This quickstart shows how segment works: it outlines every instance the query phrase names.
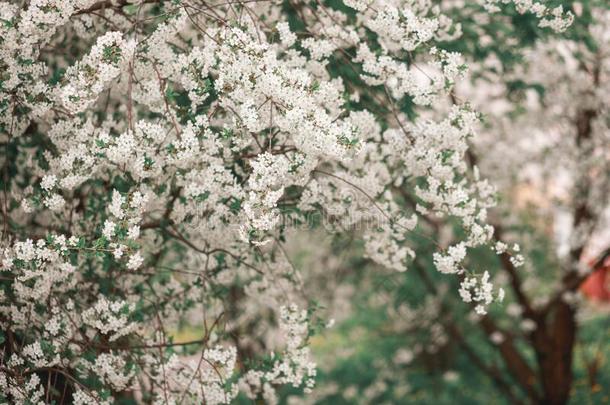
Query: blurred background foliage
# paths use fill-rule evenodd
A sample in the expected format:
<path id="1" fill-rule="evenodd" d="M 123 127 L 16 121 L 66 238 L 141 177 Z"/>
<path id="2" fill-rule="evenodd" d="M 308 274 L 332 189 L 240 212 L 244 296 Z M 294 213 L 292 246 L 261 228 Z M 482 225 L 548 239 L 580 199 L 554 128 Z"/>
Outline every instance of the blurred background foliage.
<path id="1" fill-rule="evenodd" d="M 345 404 L 363 403 L 378 404 L 511 404 L 499 393 L 489 377 L 482 373 L 458 341 L 451 338 L 437 345 L 432 344 L 435 325 L 445 323 L 456 324 L 480 358 L 499 367 L 505 377 L 510 374 L 504 369 L 497 348 L 482 331 L 473 324 L 469 307 L 452 294 L 444 297 L 448 305 L 438 316 L 413 325 L 413 330 L 395 331 L 396 318 L 387 316 L 387 304 L 378 302 L 380 296 L 392 296 L 389 305 L 399 308 L 406 301 L 410 307 L 424 308 L 430 305 L 429 295 L 422 287 L 416 269 L 410 268 L 404 274 L 382 274 L 375 266 L 355 262 L 351 272 L 340 282 L 354 286 L 350 316 L 314 338 L 311 346 L 320 367 L 317 388 L 313 398 L 300 397 L 290 390 L 285 390 L 287 403 Z M 610 316 L 606 307 L 591 309 L 581 323 L 574 355 L 574 379 L 571 404 L 610 404 Z M 436 272 L 423 247 L 417 263 L 438 286 L 444 286 L 448 280 Z M 539 246 L 535 246 L 529 257 L 536 269 L 553 269 L 545 256 L 546 242 L 541 238 Z M 509 297 L 503 305 L 493 307 L 491 313 L 501 326 L 511 327 L 511 319 L 506 315 L 507 307 L 513 300 Z M 488 252 L 478 252 L 469 258 L 485 269 L 497 259 Z M 396 354 L 424 345 L 427 350 L 417 355 L 406 355 L 403 365 Z M 531 364 L 535 363 L 533 350 L 522 342 L 518 348 Z M 600 370 L 590 370 L 591 364 L 595 364 Z M 547 275 L 552 281 L 552 271 L 546 271 Z M 456 291 L 455 285 L 445 290 Z"/>

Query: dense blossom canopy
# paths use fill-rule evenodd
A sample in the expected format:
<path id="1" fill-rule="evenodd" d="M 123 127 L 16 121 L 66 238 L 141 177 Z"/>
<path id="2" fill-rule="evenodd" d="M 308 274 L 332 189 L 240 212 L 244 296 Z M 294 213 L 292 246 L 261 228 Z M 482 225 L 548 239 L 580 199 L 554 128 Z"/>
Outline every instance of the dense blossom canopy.
<path id="1" fill-rule="evenodd" d="M 539 29 L 564 32 L 574 20 L 573 12 L 534 1 L 481 0 L 470 16 L 427 0 L 271 1 L 35 0 L 0 2 L 0 139 L 6 146 L 3 164 L 0 323 L 4 351 L 0 360 L 0 398 L 16 403 L 42 403 L 70 398 L 75 404 L 108 403 L 127 397 L 140 403 L 230 403 L 240 395 L 275 404 L 279 386 L 313 389 L 316 370 L 307 342 L 326 322 L 314 314 L 313 299 L 303 288 L 309 269 L 296 269 L 284 247 L 321 224 L 332 234 L 358 234 L 365 257 L 391 271 L 406 272 L 419 255 L 410 240 L 424 237 L 422 221 L 454 220 L 461 232 L 451 243 L 433 239 L 431 257 L 438 272 L 457 281 L 456 292 L 478 317 L 504 298 L 504 289 L 494 283 L 491 269 L 466 264 L 472 249 L 487 249 L 506 258 L 514 270 L 525 264 L 518 244 L 501 241 L 488 218 L 488 210 L 496 205 L 496 187 L 485 176 L 499 173 L 498 186 L 511 181 L 502 164 L 526 164 L 530 153 L 549 151 L 545 158 L 556 164 L 567 154 L 573 158 L 563 168 L 589 174 L 599 162 L 580 156 L 596 156 L 607 164 L 608 139 L 588 134 L 582 155 L 568 154 L 548 138 L 510 160 L 497 156 L 508 152 L 499 135 L 491 146 L 476 138 L 483 112 L 503 133 L 536 142 L 537 134 L 519 132 L 536 113 L 514 120 L 477 97 L 475 78 L 501 73 L 488 66 L 492 61 L 470 65 L 466 57 L 445 45 L 464 36 L 462 21 L 493 19 L 509 7 L 534 18 Z M 551 75 L 534 61 L 540 58 L 566 57 L 542 46 L 532 50 L 524 71 L 508 72 L 559 82 L 544 121 L 550 127 L 573 112 L 564 110 L 568 81 L 561 70 Z M 176 340 L 175 335 L 186 323 L 204 329 L 197 340 Z M 582 93 L 597 91 L 584 73 L 578 77 Z M 476 162 L 469 146 L 487 153 Z M 583 218 L 580 233 L 592 232 Z M 585 175 L 593 183 L 609 179 Z M 576 52 L 567 45 L 564 54 Z"/>

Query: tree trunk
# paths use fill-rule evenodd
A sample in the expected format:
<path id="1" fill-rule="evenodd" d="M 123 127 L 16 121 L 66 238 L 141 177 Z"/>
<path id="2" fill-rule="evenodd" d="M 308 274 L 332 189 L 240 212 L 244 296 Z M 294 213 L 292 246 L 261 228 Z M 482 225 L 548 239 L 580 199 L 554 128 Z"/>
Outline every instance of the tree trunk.
<path id="1" fill-rule="evenodd" d="M 575 321 L 574 310 L 566 303 L 561 301 L 556 304 L 553 318 L 548 328 L 543 328 L 534 332 L 534 342 L 540 373 L 543 391 L 543 395 L 540 401 L 540 405 L 563 405 L 568 403 L 573 380 L 572 368 L 573 352 L 577 326 Z"/>

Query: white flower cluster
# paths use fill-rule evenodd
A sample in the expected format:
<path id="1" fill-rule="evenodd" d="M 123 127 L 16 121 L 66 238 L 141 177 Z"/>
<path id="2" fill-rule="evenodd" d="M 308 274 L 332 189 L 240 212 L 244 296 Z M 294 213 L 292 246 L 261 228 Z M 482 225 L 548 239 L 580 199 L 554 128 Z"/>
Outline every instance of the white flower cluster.
<path id="1" fill-rule="evenodd" d="M 343 2 L 345 5 L 354 9 L 361 12 L 366 10 L 369 6 L 374 3 L 374 0 L 344 0 Z"/>
<path id="2" fill-rule="evenodd" d="M 116 390 L 123 390 L 127 388 L 135 374 L 135 370 L 132 368 L 131 370 L 127 369 L 127 364 L 122 355 L 110 353 L 102 353 L 95 358 L 95 362 L 92 364 L 87 364 L 87 366 L 93 374 L 95 376 L 104 384 L 109 386 Z"/>
<path id="3" fill-rule="evenodd" d="M 63 235 L 57 236 L 50 235 L 47 240 L 39 239 L 34 243 L 31 239 L 21 242 L 15 242 L 11 247 L 3 249 L 2 256 L 2 265 L 0 271 L 9 273 L 14 279 L 13 289 L 18 298 L 17 302 L 24 303 L 43 302 L 49 298 L 52 293 L 65 292 L 72 288 L 77 280 L 74 278 L 75 268 L 70 262 L 65 260 L 69 247 L 69 243 Z M 27 313 L 22 313 L 18 317 L 25 328 Z M 14 303 L 6 308 L 14 307 L 14 316 L 19 314 Z"/>
<path id="4" fill-rule="evenodd" d="M 498 4 L 514 4 L 518 12 L 522 14 L 529 12 L 534 14 L 538 18 L 540 19 L 539 24 L 540 27 L 548 27 L 557 32 L 563 32 L 573 23 L 574 15 L 571 11 L 565 12 L 562 5 L 560 5 L 554 8 L 551 8 L 540 2 L 533 0 L 484 0 L 484 7 L 490 12 L 498 12 L 501 10 Z"/>
<path id="5" fill-rule="evenodd" d="M 296 388 L 302 385 L 307 393 L 314 386 L 316 373 L 316 364 L 312 361 L 310 349 L 305 345 L 309 336 L 308 314 L 306 310 L 301 310 L 293 303 L 290 307 L 281 306 L 280 312 L 279 326 L 286 340 L 286 347 L 279 358 L 275 360 L 270 370 L 266 371 L 251 370 L 242 377 L 239 382 L 240 387 L 248 397 L 254 400 L 261 394 L 267 403 L 278 404 L 274 386 L 289 384 Z"/>
<path id="6" fill-rule="evenodd" d="M 246 228 L 246 232 L 259 231 L 265 232 L 274 228 L 280 219 L 277 208 L 277 203 L 284 193 L 284 186 L 287 182 L 290 163 L 286 157 L 282 156 L 274 156 L 268 153 L 265 153 L 258 156 L 256 160 L 252 162 L 252 173 L 249 179 L 250 192 L 247 199 L 244 204 L 244 210 L 249 224 Z M 249 241 L 249 235 L 245 235 L 245 239 Z"/>
<path id="7" fill-rule="evenodd" d="M 137 330 L 138 325 L 129 319 L 135 308 L 135 304 L 119 300 L 115 301 L 108 301 L 105 297 L 101 297 L 92 307 L 84 311 L 82 315 L 82 319 L 84 323 L 98 331 L 103 335 L 107 337 L 110 342 L 132 333 Z"/>
<path id="8" fill-rule="evenodd" d="M 64 106 L 72 113 L 77 113 L 88 107 L 106 87 L 109 83 L 117 77 L 129 62 L 133 56 L 136 45 L 134 41 L 125 41 L 121 32 L 110 32 L 98 38 L 96 44 L 91 48 L 90 53 L 77 64 L 69 67 L 65 76 L 66 84 L 61 89 L 58 96 Z"/>
<path id="9" fill-rule="evenodd" d="M 482 276 L 466 276 L 462 281 L 460 285 L 459 293 L 464 302 L 475 304 L 475 312 L 480 315 L 485 315 L 487 312 L 486 308 L 490 303 L 494 301 L 493 290 L 493 285 L 489 282 L 490 276 L 486 270 Z M 497 296 L 497 300 L 501 302 L 504 298 L 505 293 L 503 289 L 499 289 Z"/>
<path id="10" fill-rule="evenodd" d="M 48 69 L 45 63 L 39 59 L 41 49 L 45 48 L 55 37 L 56 32 L 69 21 L 70 17 L 77 12 L 90 6 L 96 0 L 63 1 L 59 0 L 35 0 L 28 2 L 27 8 L 22 9 L 16 4 L 4 1 L 0 2 L 0 18 L 2 22 L 0 26 L 0 69 L 3 73 L 0 97 L 0 124 L 10 127 L 15 134 L 20 134 L 26 129 L 29 122 L 21 116 L 8 113 L 8 106 L 18 101 L 23 107 L 27 109 L 32 117 L 43 117 L 52 106 L 51 97 L 52 87 L 44 80 L 37 80 L 47 76 Z"/>
<path id="11" fill-rule="evenodd" d="M 429 105 L 445 91 L 450 89 L 455 81 L 465 73 L 466 67 L 459 53 L 452 53 L 444 51 L 439 51 L 434 47 L 430 53 L 434 59 L 423 66 L 412 65 L 410 66 L 387 55 L 375 56 L 365 43 L 358 50 L 357 61 L 362 63 L 363 69 L 366 74 L 362 76 L 366 83 L 373 86 L 378 85 L 387 86 L 393 98 L 398 100 L 407 95 L 411 96 L 416 104 Z"/>
<path id="12" fill-rule="evenodd" d="M 4 395 L 11 395 L 17 403 L 25 403 L 44 404 L 44 397 L 45 393 L 39 377 L 37 374 L 31 374 L 24 382 L 21 386 L 17 386 L 9 384 L 9 380 L 4 372 L 0 372 L 0 387 Z"/>
<path id="13" fill-rule="evenodd" d="M 461 219 L 465 228 L 469 231 L 468 246 L 476 246 L 489 242 L 494 229 L 486 223 L 488 208 L 494 205 L 494 188 L 485 180 L 481 180 L 475 170 L 473 182 L 468 182 L 457 174 L 466 172 L 466 166 L 463 159 L 468 146 L 466 141 L 474 132 L 474 126 L 477 121 L 476 114 L 467 110 L 454 108 L 448 118 L 439 123 L 429 122 L 418 128 L 414 128 L 414 145 L 405 152 L 405 161 L 416 175 L 425 176 L 426 186 L 416 186 L 416 193 L 427 205 L 418 205 L 418 210 L 424 214 L 430 211 L 445 213 Z"/>
<path id="14" fill-rule="evenodd" d="M 390 49 L 394 44 L 407 51 L 412 51 L 422 44 L 432 39 L 438 27 L 438 21 L 433 18 L 427 18 L 416 15 L 413 10 L 407 8 L 400 10 L 393 8 L 387 8 L 387 9 L 379 11 L 375 18 L 368 22 L 368 27 L 379 35 L 381 43 Z"/>
<path id="15" fill-rule="evenodd" d="M 451 246 L 447 249 L 447 254 L 445 255 L 437 252 L 433 254 L 434 263 L 438 271 L 445 274 L 461 274 L 465 271 L 460 265 L 466 256 L 466 247 L 464 243 L 458 243 L 457 245 Z"/>
<path id="16" fill-rule="evenodd" d="M 394 224 L 389 224 L 386 227 L 373 229 L 365 234 L 363 238 L 365 242 L 366 256 L 388 268 L 398 271 L 404 271 L 408 268 L 407 264 L 408 260 L 415 257 L 415 252 L 406 245 L 406 231 L 412 231 L 417 223 L 415 216 L 410 220 L 404 221 Z"/>

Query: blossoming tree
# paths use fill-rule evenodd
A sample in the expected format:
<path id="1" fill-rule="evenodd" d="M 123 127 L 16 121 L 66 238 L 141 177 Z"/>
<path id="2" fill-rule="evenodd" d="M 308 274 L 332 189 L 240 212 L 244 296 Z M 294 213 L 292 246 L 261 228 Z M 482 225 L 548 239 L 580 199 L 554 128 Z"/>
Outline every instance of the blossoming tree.
<path id="1" fill-rule="evenodd" d="M 513 293 L 537 328 L 532 339 L 547 339 L 546 314 L 529 302 L 521 287 L 518 268 L 526 261 L 516 244 L 505 244 L 502 229 L 487 218 L 496 201 L 495 187 L 484 176 L 493 174 L 493 151 L 479 156 L 475 134 L 481 121 L 476 90 L 468 86 L 470 75 L 499 72 L 475 59 L 468 74 L 468 50 L 453 49 L 462 39 L 476 36 L 484 18 L 501 19 L 506 10 L 534 18 L 537 29 L 561 33 L 574 21 L 573 11 L 532 1 L 487 0 L 469 9 L 423 1 L 381 0 L 321 1 L 207 0 L 34 0 L 23 2 L 0 2 L 0 139 L 2 143 L 2 234 L 0 278 L 0 383 L 2 400 L 14 403 L 230 403 L 241 398 L 276 403 L 278 388 L 288 385 L 310 392 L 317 372 L 307 341 L 326 323 L 314 314 L 316 296 L 305 288 L 312 269 L 295 267 L 285 246 L 311 233 L 321 218 L 333 234 L 358 237 L 363 243 L 362 257 L 396 273 L 418 268 L 417 261 L 429 258 L 442 278 L 456 281 L 454 290 L 483 321 L 496 300 L 502 301 L 505 290 L 491 283 L 494 270 L 467 262 L 469 254 L 479 249 L 497 252 L 509 276 Z M 570 365 L 539 348 L 544 391 L 533 386 L 509 339 L 500 346 L 511 370 L 532 399 L 560 404 L 566 393 L 550 394 L 546 387 L 557 382 L 551 369 Z M 599 104 L 576 109 L 579 154 L 599 158 L 596 131 L 603 132 Z M 573 265 L 568 270 L 561 290 L 542 306 L 560 322 L 573 322 L 571 307 L 560 298 L 576 288 L 581 278 Z M 579 155 L 572 155 L 578 184 L 585 191 L 607 178 L 593 173 L 598 161 L 582 164 Z M 597 196 L 583 192 L 574 219 L 578 230 L 596 217 L 586 201 Z M 459 230 L 448 244 L 433 228 L 450 220 Z M 573 112 L 560 109 L 567 90 L 560 87 L 550 123 Z M 523 124 L 497 112 L 492 119 L 509 127 Z M 569 245 L 573 263 L 583 255 L 583 243 Z M 179 338 L 186 325 L 197 328 L 196 339 Z M 597 64 L 585 64 L 582 88 Z M 354 224 L 379 223 L 355 235 Z M 435 249 L 426 253 L 415 240 L 425 240 Z M 494 336 L 497 328 L 490 319 L 485 331 Z M 601 67 L 592 87 L 603 86 Z M 425 271 L 419 285 L 428 287 Z"/>
<path id="2" fill-rule="evenodd" d="M 574 3 L 575 21 L 561 36 L 537 28 L 533 16 L 519 15 L 518 10 L 505 10 L 508 17 L 496 19 L 476 5 L 455 11 L 463 18 L 463 35 L 445 48 L 462 51 L 470 70 L 449 95 L 449 104 L 467 100 L 484 116 L 482 124 L 465 157 L 472 172 L 476 169 L 498 189 L 498 204 L 489 211 L 487 222 L 495 227 L 492 238 L 495 254 L 486 249 L 474 249 L 463 262 L 465 268 L 489 269 L 491 283 L 506 290 L 506 299 L 483 316 L 472 313 L 470 306 L 459 302 L 472 300 L 472 291 L 461 289 L 456 281 L 435 273 L 444 257 L 429 239 L 434 234 L 442 247 L 454 245 L 464 232 L 451 218 L 421 214 L 417 234 L 407 238 L 416 255 L 405 274 L 385 273 L 367 259 L 353 259 L 360 248 L 345 237 L 335 248 L 308 244 L 305 251 L 342 276 L 334 279 L 323 274 L 315 275 L 311 283 L 332 286 L 324 301 L 338 325 L 318 351 L 333 350 L 337 353 L 328 364 L 320 364 L 322 375 L 310 403 L 394 403 L 417 404 L 444 403 L 602 403 L 608 399 L 608 310 L 583 286 L 603 282 L 609 255 L 608 154 L 609 16 L 607 5 L 594 2 Z M 419 196 L 407 186 L 402 191 L 405 207 L 416 205 Z M 598 291 L 608 287 L 595 284 Z"/>

